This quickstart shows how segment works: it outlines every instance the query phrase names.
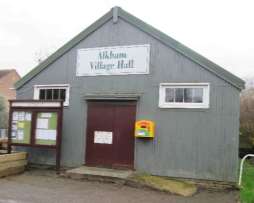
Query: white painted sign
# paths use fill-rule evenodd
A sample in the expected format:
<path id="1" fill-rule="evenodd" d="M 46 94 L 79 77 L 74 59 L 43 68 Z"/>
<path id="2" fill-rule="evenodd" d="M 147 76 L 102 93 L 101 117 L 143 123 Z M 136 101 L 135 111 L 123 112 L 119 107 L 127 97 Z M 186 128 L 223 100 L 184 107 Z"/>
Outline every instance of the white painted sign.
<path id="1" fill-rule="evenodd" d="M 79 49 L 77 53 L 77 59 L 76 76 L 86 76 L 109 75 L 117 75 L 140 74 L 149 74 L 150 47 L 149 43 L 144 45 L 121 46 L 109 47 L 90 48 L 84 49 Z"/>
<path id="2" fill-rule="evenodd" d="M 94 134 L 94 143 L 101 144 L 112 144 L 113 138 L 113 134 L 112 132 L 104 131 L 95 131 Z"/>

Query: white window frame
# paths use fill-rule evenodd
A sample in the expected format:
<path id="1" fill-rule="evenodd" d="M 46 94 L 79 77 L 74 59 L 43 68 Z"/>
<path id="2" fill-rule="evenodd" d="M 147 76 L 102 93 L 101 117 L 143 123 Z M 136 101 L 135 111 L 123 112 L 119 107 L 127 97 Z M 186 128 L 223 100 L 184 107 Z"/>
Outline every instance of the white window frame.
<path id="1" fill-rule="evenodd" d="M 159 92 L 159 107 L 162 108 L 209 108 L 210 102 L 210 83 L 160 83 Z M 165 102 L 165 92 L 166 88 L 203 88 L 203 102 L 201 103 L 193 103 L 175 102 Z"/>
<path id="2" fill-rule="evenodd" d="M 45 89 L 65 89 L 66 91 L 65 100 L 63 104 L 65 106 L 69 106 L 69 97 L 70 85 L 68 84 L 49 84 L 47 85 L 34 85 L 34 98 L 35 100 L 39 100 L 39 96 L 40 90 Z"/>

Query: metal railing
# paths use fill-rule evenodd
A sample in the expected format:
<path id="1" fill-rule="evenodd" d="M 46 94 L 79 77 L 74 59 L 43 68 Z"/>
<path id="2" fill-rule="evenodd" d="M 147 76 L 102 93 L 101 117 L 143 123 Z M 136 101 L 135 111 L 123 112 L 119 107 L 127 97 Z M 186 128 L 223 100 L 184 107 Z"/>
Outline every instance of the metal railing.
<path id="1" fill-rule="evenodd" d="M 241 161 L 240 167 L 240 171 L 238 185 L 241 186 L 242 179 L 243 167 L 244 161 L 249 157 L 254 157 L 254 154 L 248 154 L 244 156 Z"/>

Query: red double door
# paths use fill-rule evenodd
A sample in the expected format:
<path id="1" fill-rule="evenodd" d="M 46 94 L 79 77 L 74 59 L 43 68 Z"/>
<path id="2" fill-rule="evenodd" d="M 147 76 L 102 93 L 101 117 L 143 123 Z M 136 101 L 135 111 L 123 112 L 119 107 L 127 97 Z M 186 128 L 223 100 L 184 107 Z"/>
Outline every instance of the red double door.
<path id="1" fill-rule="evenodd" d="M 86 159 L 85 161 L 86 165 L 107 167 L 114 168 L 133 168 L 134 154 L 134 131 L 136 111 L 136 102 L 96 102 L 88 102 L 87 120 L 86 145 Z"/>

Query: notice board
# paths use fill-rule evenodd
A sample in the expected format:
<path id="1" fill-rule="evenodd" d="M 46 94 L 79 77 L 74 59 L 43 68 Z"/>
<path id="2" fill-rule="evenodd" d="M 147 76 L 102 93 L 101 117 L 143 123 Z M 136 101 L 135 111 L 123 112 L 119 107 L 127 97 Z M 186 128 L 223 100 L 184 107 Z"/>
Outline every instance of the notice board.
<path id="1" fill-rule="evenodd" d="M 33 147 L 44 148 L 51 149 L 56 151 L 56 168 L 58 171 L 60 167 L 61 151 L 61 141 L 62 129 L 63 107 L 63 100 L 57 101 L 29 100 L 10 100 L 9 120 L 8 137 L 8 153 L 11 153 L 12 146 Z"/>
<path id="2" fill-rule="evenodd" d="M 11 132 L 12 143 L 30 144 L 31 136 L 31 128 L 32 116 L 32 112 L 28 111 L 13 111 L 12 113 Z"/>
<path id="3" fill-rule="evenodd" d="M 56 112 L 39 112 L 41 113 L 37 113 L 36 124 L 35 143 L 41 145 L 56 145 L 57 127 L 57 121 L 58 117 Z"/>

